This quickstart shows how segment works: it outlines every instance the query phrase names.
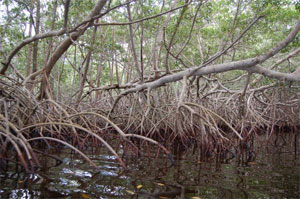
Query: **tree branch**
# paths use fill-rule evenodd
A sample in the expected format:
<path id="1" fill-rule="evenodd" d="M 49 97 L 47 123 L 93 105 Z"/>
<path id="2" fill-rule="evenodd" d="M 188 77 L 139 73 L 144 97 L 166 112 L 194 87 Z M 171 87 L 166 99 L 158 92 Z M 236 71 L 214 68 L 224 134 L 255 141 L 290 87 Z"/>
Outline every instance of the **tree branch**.
<path id="1" fill-rule="evenodd" d="M 2 62 L 3 67 L 0 72 L 0 74 L 4 75 L 9 66 L 10 63 L 12 59 L 18 52 L 18 51 L 26 45 L 32 42 L 42 39 L 50 37 L 64 35 L 62 34 L 68 33 L 72 33 L 78 30 L 81 26 L 91 22 L 105 15 L 109 12 L 115 9 L 124 6 L 136 0 L 133 0 L 126 3 L 116 6 L 101 14 L 99 14 L 95 13 L 96 16 L 93 16 L 85 20 L 76 26 L 76 27 L 69 31 L 68 30 L 65 26 L 67 26 L 67 18 L 68 7 L 66 7 L 66 9 L 64 19 L 64 28 L 60 30 L 47 32 L 46 33 L 38 34 L 32 37 L 28 38 L 24 40 L 16 46 L 13 50 L 9 55 L 6 60 Z M 69 0 L 67 0 L 66 4 L 66 6 L 70 6 L 68 5 L 67 5 L 69 2 Z"/>
<path id="2" fill-rule="evenodd" d="M 18 51 L 26 45 L 32 42 L 42 39 L 50 37 L 64 35 L 62 34 L 66 33 L 66 29 L 60 29 L 62 30 L 55 31 L 51 31 L 46 33 L 38 34 L 32 37 L 28 38 L 24 40 L 15 47 L 4 62 L 2 62 L 3 66 L 3 67 L 0 72 L 0 74 L 5 74 L 6 71 L 12 59 L 18 52 Z"/>
<path id="3" fill-rule="evenodd" d="M 300 29 L 300 17 L 299 17 L 297 22 L 295 26 L 291 32 L 289 34 L 284 40 L 280 42 L 273 48 L 267 53 L 266 54 L 261 56 L 258 59 L 260 64 L 261 63 L 265 61 L 270 58 L 276 54 L 291 42 L 295 37 L 299 31 Z"/>
<path id="4" fill-rule="evenodd" d="M 135 20 L 131 22 L 117 23 L 119 22 L 111 23 L 96 23 L 93 25 L 97 26 L 101 26 L 116 25 L 122 26 L 127 25 L 138 23 L 151 19 L 156 18 L 171 12 L 175 11 L 184 7 L 185 7 L 190 4 L 191 1 L 188 3 L 173 9 L 171 9 L 167 11 L 160 13 L 156 15 L 154 15 L 147 17 L 141 19 Z"/>
<path id="5" fill-rule="evenodd" d="M 299 82 L 300 80 L 300 73 L 297 72 L 298 71 L 300 72 L 300 67 L 293 73 L 285 73 L 272 70 L 259 66 L 254 66 L 247 70 L 253 73 L 256 73 L 264 75 L 264 76 L 276 79 L 283 81 L 292 81 Z"/>
<path id="6" fill-rule="evenodd" d="M 290 43 L 294 39 L 298 32 L 300 28 L 300 16 L 296 25 L 289 35 L 284 40 L 280 42 L 272 49 L 264 55 L 259 56 L 243 60 L 232 62 L 220 64 L 212 65 L 205 67 L 198 66 L 184 70 L 184 71 L 173 74 L 167 75 L 163 77 L 152 82 L 141 84 L 136 84 L 135 87 L 129 89 L 124 91 L 116 98 L 112 108 L 110 112 L 112 112 L 120 99 L 130 93 L 137 92 L 141 91 L 148 88 L 153 89 L 164 85 L 168 83 L 177 81 L 181 80 L 185 76 L 189 77 L 192 76 L 199 76 L 206 75 L 214 73 L 219 73 L 234 70 L 243 70 L 254 73 L 258 73 L 274 78 L 281 80 L 296 81 L 300 81 L 300 66 L 293 74 L 287 74 L 270 70 L 261 67 L 255 66 L 258 64 L 263 62 L 267 59 L 273 56 Z"/>

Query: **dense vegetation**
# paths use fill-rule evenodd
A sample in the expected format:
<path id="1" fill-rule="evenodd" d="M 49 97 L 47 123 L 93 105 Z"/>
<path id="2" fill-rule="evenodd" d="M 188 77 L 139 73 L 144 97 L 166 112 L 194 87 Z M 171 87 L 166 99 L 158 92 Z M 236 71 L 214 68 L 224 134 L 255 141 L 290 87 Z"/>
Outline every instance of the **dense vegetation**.
<path id="1" fill-rule="evenodd" d="M 27 171 L 39 165 L 36 150 L 42 142 L 50 146 L 56 143 L 65 145 L 77 151 L 93 164 L 80 150 L 91 143 L 95 146 L 102 143 L 118 158 L 122 166 L 127 167 L 118 154 L 119 145 L 132 146 L 138 153 L 137 143 L 147 146 L 142 140 L 155 145 L 166 153 L 172 159 L 169 150 L 175 143 L 185 147 L 192 143 L 197 143 L 201 148 L 203 155 L 210 153 L 218 154 L 225 150 L 238 150 L 237 146 L 243 145 L 260 133 L 265 132 L 269 135 L 278 130 L 287 130 L 296 132 L 300 125 L 300 55 L 300 34 L 299 2 L 290 0 L 258 0 L 242 1 L 218 0 L 214 1 L 202 0 L 142 0 L 138 1 L 100 0 L 49 0 L 45 1 L 35 0 L 3 0 L 0 4 L 0 57 L 2 65 L 0 69 L 0 160 L 12 161 L 10 154 L 16 153 L 20 162 Z M 112 140 L 121 139 L 118 145 L 112 147 Z"/>

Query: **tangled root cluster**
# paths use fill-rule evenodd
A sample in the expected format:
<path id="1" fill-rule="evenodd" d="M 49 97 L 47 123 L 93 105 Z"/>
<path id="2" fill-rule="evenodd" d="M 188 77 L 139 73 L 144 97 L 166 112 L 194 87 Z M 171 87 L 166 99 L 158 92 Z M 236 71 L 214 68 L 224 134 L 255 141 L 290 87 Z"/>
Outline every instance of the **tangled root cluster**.
<path id="1" fill-rule="evenodd" d="M 284 128 L 297 129 L 300 123 L 300 95 L 298 87 L 278 86 L 268 86 L 250 90 L 244 93 L 216 92 L 211 93 L 207 92 L 201 96 L 197 93 L 186 93 L 177 98 L 173 96 L 171 92 L 159 92 L 159 89 L 169 89 L 167 88 L 159 88 L 153 92 L 131 94 L 121 99 L 113 110 L 109 111 L 110 104 L 101 103 L 92 103 L 82 102 L 76 109 L 70 105 L 62 104 L 51 99 L 39 100 L 24 86 L 13 80 L 5 78 L 0 79 L 0 160 L 15 161 L 9 158 L 11 153 L 16 153 L 20 164 L 29 172 L 40 166 L 36 153 L 36 149 L 41 142 L 50 145 L 57 143 L 65 145 L 80 154 L 95 167 L 98 167 L 80 150 L 91 143 L 95 146 L 102 144 L 112 153 L 116 156 L 122 166 L 127 167 L 116 150 L 112 147 L 107 138 L 116 137 L 121 141 L 130 145 L 139 153 L 139 148 L 134 143 L 138 140 L 155 144 L 164 151 L 173 162 L 172 156 L 165 147 L 171 148 L 174 143 L 179 143 L 186 147 L 191 143 L 197 143 L 207 152 L 227 150 L 244 142 L 257 133 L 264 131 L 271 133 L 276 130 Z"/>

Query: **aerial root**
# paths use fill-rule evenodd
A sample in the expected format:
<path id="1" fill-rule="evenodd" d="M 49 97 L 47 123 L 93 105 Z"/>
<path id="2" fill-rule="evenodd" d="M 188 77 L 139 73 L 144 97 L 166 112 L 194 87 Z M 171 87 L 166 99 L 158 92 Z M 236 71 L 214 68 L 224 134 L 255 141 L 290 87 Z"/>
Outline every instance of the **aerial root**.
<path id="1" fill-rule="evenodd" d="M 112 148 L 111 138 L 117 134 L 120 140 L 130 144 L 139 155 L 143 145 L 138 146 L 134 141 L 138 140 L 142 143 L 150 143 L 155 145 L 165 153 L 173 165 L 174 160 L 169 150 L 181 145 L 186 148 L 195 143 L 200 147 L 203 154 L 221 153 L 225 150 L 230 151 L 247 141 L 258 133 L 267 131 L 268 139 L 275 130 L 287 127 L 292 129 L 299 126 L 300 117 L 298 113 L 300 112 L 299 87 L 295 86 L 287 90 L 286 85 L 280 86 L 272 84 L 253 89 L 244 89 L 242 93 L 233 91 L 224 87 L 220 82 L 216 81 L 215 86 L 207 90 L 207 85 L 202 88 L 203 95 L 196 97 L 190 90 L 191 86 L 188 80 L 184 78 L 183 86 L 185 90 L 175 97 L 173 85 L 155 89 L 148 89 L 146 94 L 142 92 L 127 95 L 119 99 L 117 104 L 113 104 L 115 112 L 110 112 L 107 103 L 93 104 L 81 102 L 77 110 L 68 105 L 50 99 L 39 101 L 23 86 L 7 77 L 8 80 L 0 79 L 0 157 L 6 160 L 9 153 L 14 150 L 21 164 L 27 172 L 32 172 L 35 167 L 39 167 L 39 162 L 35 152 L 36 143 L 43 142 L 50 146 L 54 142 L 62 144 L 74 150 L 94 166 L 85 154 L 78 152 L 84 147 L 89 146 L 92 142 L 96 146 L 100 143 L 104 146 L 116 157 L 123 168 L 127 167 L 116 150 Z M 215 81 L 209 79 L 205 81 Z"/>

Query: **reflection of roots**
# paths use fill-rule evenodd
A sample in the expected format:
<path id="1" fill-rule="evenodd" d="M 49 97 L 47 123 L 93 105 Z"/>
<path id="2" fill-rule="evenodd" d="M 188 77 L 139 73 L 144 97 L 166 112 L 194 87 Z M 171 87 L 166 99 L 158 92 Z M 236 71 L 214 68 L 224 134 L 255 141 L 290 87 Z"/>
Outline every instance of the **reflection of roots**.
<path id="1" fill-rule="evenodd" d="M 184 198 L 185 194 L 188 193 L 195 193 L 195 191 L 187 189 L 183 186 L 178 184 L 176 185 L 174 185 L 160 184 L 164 186 L 162 187 L 168 190 L 164 191 L 158 191 L 154 193 L 150 193 L 143 191 L 138 191 L 137 194 L 140 195 L 149 197 L 154 198 L 172 198 L 179 197 Z"/>

